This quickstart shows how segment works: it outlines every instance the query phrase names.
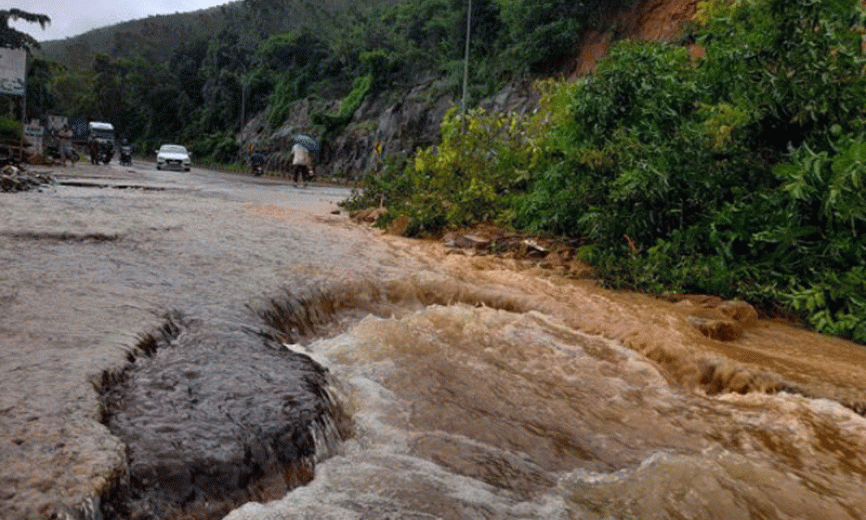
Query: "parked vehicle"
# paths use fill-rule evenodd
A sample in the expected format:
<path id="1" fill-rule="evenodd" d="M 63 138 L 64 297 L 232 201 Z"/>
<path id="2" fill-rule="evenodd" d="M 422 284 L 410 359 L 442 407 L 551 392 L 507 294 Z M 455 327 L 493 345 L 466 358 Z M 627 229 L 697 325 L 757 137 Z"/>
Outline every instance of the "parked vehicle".
<path id="1" fill-rule="evenodd" d="M 186 171 L 190 171 L 191 165 L 191 156 L 185 147 L 181 145 L 171 144 L 163 144 L 157 152 L 156 166 L 157 170 L 172 168 Z"/>

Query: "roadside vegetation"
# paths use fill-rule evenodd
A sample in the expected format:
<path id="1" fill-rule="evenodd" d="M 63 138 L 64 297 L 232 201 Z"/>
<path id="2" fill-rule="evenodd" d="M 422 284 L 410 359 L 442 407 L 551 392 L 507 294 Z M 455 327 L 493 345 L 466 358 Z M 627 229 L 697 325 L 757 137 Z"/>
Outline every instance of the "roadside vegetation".
<path id="1" fill-rule="evenodd" d="M 714 0 L 701 4 L 689 36 L 706 51 L 705 57 L 693 59 L 682 44 L 621 42 L 591 75 L 574 84 L 547 82 L 540 86 L 546 97 L 538 112 L 528 117 L 453 112 L 442 124 L 442 145 L 419 152 L 406 164 L 369 177 L 365 186 L 348 205 L 386 205 L 380 225 L 405 214 L 411 218 L 410 233 L 423 235 L 482 222 L 583 240 L 580 256 L 596 268 L 607 285 L 656 293 L 706 293 L 747 300 L 768 313 L 792 313 L 805 318 L 818 331 L 866 342 L 866 60 L 864 56 L 864 12 L 859 0 Z"/>

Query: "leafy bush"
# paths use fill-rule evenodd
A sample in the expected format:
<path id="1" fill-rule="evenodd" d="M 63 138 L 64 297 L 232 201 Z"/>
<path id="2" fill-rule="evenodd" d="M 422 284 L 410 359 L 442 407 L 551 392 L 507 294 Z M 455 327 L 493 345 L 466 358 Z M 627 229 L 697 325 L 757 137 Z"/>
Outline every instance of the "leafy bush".
<path id="1" fill-rule="evenodd" d="M 372 207 L 391 207 L 401 204 L 408 199 L 411 192 L 411 184 L 406 158 L 395 156 L 386 156 L 384 163 L 368 170 L 361 181 L 362 189 L 354 189 L 350 197 L 340 205 L 349 210 L 362 209 Z"/>
<path id="2" fill-rule="evenodd" d="M 715 0 L 702 4 L 695 33 L 706 49 L 706 57 L 693 64 L 684 50 L 663 44 L 624 44 L 617 47 L 592 76 L 574 87 L 566 123 L 557 125 L 550 136 L 561 162 L 532 174 L 531 188 L 517 203 L 519 224 L 535 229 L 593 238 L 596 245 L 583 253 L 611 285 L 636 287 L 655 292 L 705 292 L 746 299 L 768 309 L 776 302 L 805 315 L 818 330 L 866 341 L 866 277 L 861 263 L 866 251 L 866 200 L 863 185 L 866 168 L 866 68 L 862 39 L 864 12 L 857 0 L 761 0 L 738 2 Z"/>
<path id="3" fill-rule="evenodd" d="M 209 162 L 226 164 L 236 162 L 238 159 L 239 146 L 232 131 L 220 133 L 206 134 L 201 136 L 192 143 L 190 149 L 196 161 L 201 162 Z"/>
<path id="4" fill-rule="evenodd" d="M 311 115 L 312 122 L 323 127 L 322 139 L 326 140 L 334 135 L 345 127 L 351 120 L 354 113 L 359 107 L 369 92 L 373 83 L 373 77 L 371 73 L 356 79 L 353 84 L 352 89 L 341 102 L 338 110 L 334 112 L 316 112 Z"/>
<path id="5" fill-rule="evenodd" d="M 270 96 L 269 104 L 267 112 L 267 120 L 269 127 L 273 129 L 278 128 L 283 124 L 291 108 L 293 102 L 300 98 L 305 90 L 305 85 L 308 79 L 301 71 L 295 74 L 285 74 L 278 79 L 275 87 Z"/>
<path id="6" fill-rule="evenodd" d="M 418 151 L 408 166 L 401 181 L 405 196 L 391 208 L 392 212 L 410 215 L 412 223 L 410 231 L 416 233 L 436 232 L 444 228 L 466 226 L 484 222 L 495 222 L 508 226 L 514 216 L 510 208 L 514 195 L 526 189 L 530 170 L 538 168 L 548 157 L 543 138 L 544 123 L 541 118 L 525 118 L 516 114 L 492 114 L 476 108 L 465 116 L 454 106 L 445 116 L 441 125 L 442 142 L 437 146 Z"/>
<path id="7" fill-rule="evenodd" d="M 23 134 L 23 127 L 21 122 L 5 117 L 0 117 L 0 139 L 15 139 L 20 140 Z"/>

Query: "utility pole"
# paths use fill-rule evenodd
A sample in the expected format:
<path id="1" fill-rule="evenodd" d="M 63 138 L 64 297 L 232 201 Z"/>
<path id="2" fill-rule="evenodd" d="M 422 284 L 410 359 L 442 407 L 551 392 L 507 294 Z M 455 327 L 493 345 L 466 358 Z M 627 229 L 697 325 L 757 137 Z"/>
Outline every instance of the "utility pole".
<path id="1" fill-rule="evenodd" d="M 242 132 L 246 121 L 245 114 L 245 107 L 247 95 L 247 85 L 248 67 L 246 63 L 236 56 L 230 55 L 223 51 L 219 55 L 232 59 L 243 68 L 244 73 L 241 79 L 242 92 L 241 101 L 240 125 L 239 132 Z"/>
<path id="2" fill-rule="evenodd" d="M 464 58 L 463 89 L 462 96 L 461 107 L 463 115 L 463 123 L 465 126 L 466 112 L 466 107 L 468 95 L 468 76 L 469 66 L 470 44 L 471 23 L 472 5 L 472 0 L 468 0 L 468 4 L 466 22 L 465 57 Z"/>

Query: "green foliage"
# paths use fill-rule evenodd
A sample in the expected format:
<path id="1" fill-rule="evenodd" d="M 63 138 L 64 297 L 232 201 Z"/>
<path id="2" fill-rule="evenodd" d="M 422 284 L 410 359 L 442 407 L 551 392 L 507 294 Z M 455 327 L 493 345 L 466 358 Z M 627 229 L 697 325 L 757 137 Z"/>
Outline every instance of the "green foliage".
<path id="1" fill-rule="evenodd" d="M 17 140 L 22 138 L 23 132 L 23 126 L 20 121 L 16 121 L 5 117 L 0 117 L 0 139 L 12 139 Z"/>
<path id="2" fill-rule="evenodd" d="M 311 96 L 325 99 L 346 96 L 338 112 L 315 114 L 324 137 L 342 131 L 365 96 L 397 99 L 424 77 L 428 99 L 457 98 L 461 91 L 466 35 L 466 0 L 367 0 L 353 3 L 346 0 L 325 0 L 316 4 L 300 0 L 246 0 L 199 13 L 198 18 L 181 14 L 125 23 L 46 47 L 46 53 L 57 60 L 68 60 L 69 69 L 52 80 L 45 99 L 54 98 L 59 112 L 72 116 L 109 118 L 131 140 L 195 140 L 200 135 L 239 129 L 239 122 L 263 111 L 269 128 L 281 127 L 293 103 Z M 469 82 L 470 102 L 496 93 L 506 81 L 529 70 L 555 70 L 543 64 L 555 62 L 570 50 L 588 14 L 629 0 L 600 0 L 577 4 L 560 0 L 540 2 L 509 0 L 476 0 L 472 1 Z M 520 65 L 531 50 L 533 64 L 527 69 Z"/>
<path id="3" fill-rule="evenodd" d="M 410 196 L 412 188 L 410 171 L 407 167 L 406 159 L 395 156 L 387 156 L 383 164 L 366 171 L 361 183 L 364 189 L 353 189 L 351 196 L 341 205 L 349 210 L 365 209 L 371 207 L 392 207 L 402 204 Z"/>
<path id="4" fill-rule="evenodd" d="M 233 132 L 223 132 L 201 135 L 191 144 L 189 148 L 194 157 L 197 162 L 209 163 L 228 164 L 236 162 L 240 148 L 235 137 Z"/>
<path id="5" fill-rule="evenodd" d="M 506 69 L 521 74 L 531 74 L 554 71 L 562 62 L 573 58 L 575 46 L 585 29 L 602 20 L 616 9 L 635 2 L 628 0 L 592 0 L 581 2 L 575 2 L 571 0 L 499 0 L 502 23 L 507 28 L 506 33 L 508 40 L 501 58 Z"/>
<path id="6" fill-rule="evenodd" d="M 550 138 L 561 161 L 533 174 L 530 190 L 516 201 L 518 224 L 534 229 L 594 239 L 595 246 L 584 253 L 610 284 L 659 292 L 704 292 L 747 299 L 766 309 L 778 303 L 805 315 L 818 330 L 866 341 L 866 315 L 863 297 L 866 285 L 862 263 L 866 249 L 866 199 L 862 185 L 866 179 L 866 61 L 863 54 L 863 11 L 857 0 L 756 0 L 729 2 L 720 0 L 703 3 L 698 18 L 697 39 L 706 47 L 706 57 L 694 64 L 682 49 L 662 44 L 626 44 L 618 46 L 591 77 L 574 86 L 566 123 L 555 125 Z"/>
<path id="7" fill-rule="evenodd" d="M 0 47 L 21 48 L 39 48 L 38 42 L 30 35 L 10 27 L 9 22 L 20 20 L 31 23 L 38 23 L 43 30 L 46 25 L 50 24 L 50 17 L 43 14 L 33 13 L 14 8 L 9 9 L 0 9 Z"/>
<path id="8" fill-rule="evenodd" d="M 279 78 L 273 91 L 270 96 L 270 102 L 268 108 L 267 120 L 270 128 L 278 128 L 286 118 L 293 102 L 300 98 L 305 90 L 304 84 L 308 81 L 306 76 L 301 73 L 293 76 L 287 74 Z"/>
<path id="9" fill-rule="evenodd" d="M 558 127 L 554 138 L 564 160 L 555 167 L 536 176 L 529 194 L 521 205 L 520 222 L 527 227 L 559 233 L 589 237 L 611 246 L 623 243 L 623 234 L 645 244 L 680 227 L 719 197 L 711 179 L 714 171 L 696 170 L 691 167 L 694 163 L 706 160 L 708 152 L 701 146 L 700 128 L 681 124 L 694 116 L 698 90 L 685 49 L 668 45 L 634 43 L 617 47 L 595 75 L 574 88 L 568 121 Z"/>
<path id="10" fill-rule="evenodd" d="M 510 206 L 513 196 L 525 189 L 530 171 L 537 168 L 548 158 L 542 137 L 544 125 L 540 119 L 527 119 L 515 114 L 490 114 L 481 109 L 472 110 L 465 118 L 455 106 L 446 114 L 441 125 L 442 141 L 438 146 L 419 151 L 414 159 L 394 182 L 397 187 L 396 196 L 383 196 L 383 200 L 395 200 L 389 211 L 393 214 L 408 214 L 411 220 L 410 232 L 418 234 L 436 232 L 444 228 L 466 226 L 484 222 L 496 222 L 508 226 L 513 216 Z"/>
<path id="11" fill-rule="evenodd" d="M 341 102 L 338 110 L 334 112 L 316 112 L 311 115 L 312 122 L 323 127 L 322 139 L 327 140 L 345 127 L 351 120 L 354 113 L 359 107 L 369 92 L 373 83 L 373 77 L 371 73 L 356 79 L 353 84 L 352 89 Z"/>

